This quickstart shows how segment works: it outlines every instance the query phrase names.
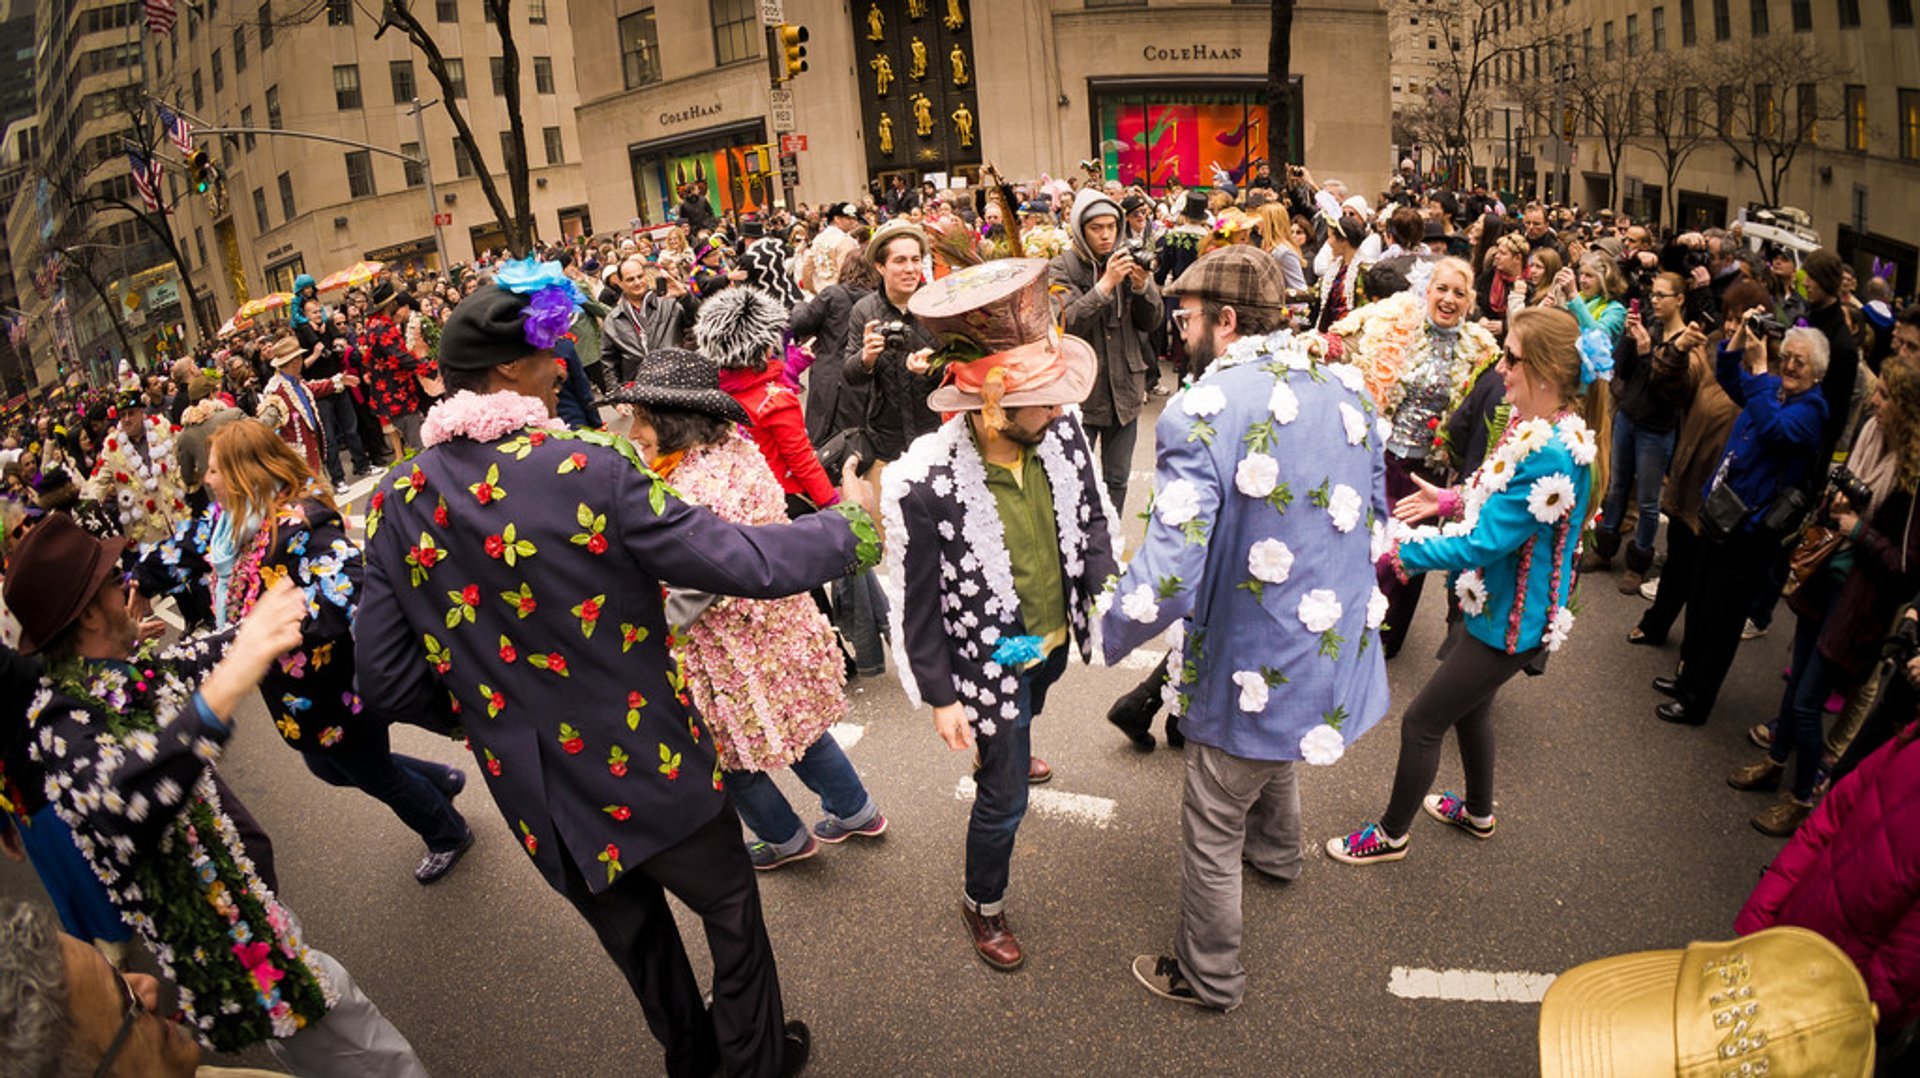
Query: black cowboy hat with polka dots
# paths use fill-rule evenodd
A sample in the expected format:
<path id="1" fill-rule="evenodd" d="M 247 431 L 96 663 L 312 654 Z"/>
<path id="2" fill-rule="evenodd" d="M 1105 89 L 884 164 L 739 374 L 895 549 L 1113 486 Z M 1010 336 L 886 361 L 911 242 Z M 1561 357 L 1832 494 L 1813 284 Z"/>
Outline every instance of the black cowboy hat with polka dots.
<path id="1" fill-rule="evenodd" d="M 597 401 L 601 405 L 628 404 L 695 412 L 741 424 L 750 423 L 749 416 L 739 402 L 720 388 L 718 367 L 710 360 L 692 351 L 667 348 L 654 350 L 637 367 L 634 379 Z"/>

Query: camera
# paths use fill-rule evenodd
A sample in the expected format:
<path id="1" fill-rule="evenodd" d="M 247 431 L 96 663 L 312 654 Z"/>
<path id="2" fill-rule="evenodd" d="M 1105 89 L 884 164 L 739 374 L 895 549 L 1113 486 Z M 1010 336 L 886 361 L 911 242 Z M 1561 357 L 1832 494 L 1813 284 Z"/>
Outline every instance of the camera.
<path id="1" fill-rule="evenodd" d="M 905 321 L 894 320 L 879 324 L 878 331 L 883 339 L 883 353 L 888 354 L 903 354 L 908 351 L 910 327 Z"/>
<path id="2" fill-rule="evenodd" d="M 1155 259 L 1152 245 L 1143 237 L 1132 237 L 1123 242 L 1121 246 L 1135 266 L 1145 269 L 1150 272 L 1154 269 Z"/>
<path id="3" fill-rule="evenodd" d="M 1775 340 L 1783 338 L 1788 327 L 1775 316 L 1764 314 L 1749 316 L 1746 323 L 1750 331 Z"/>
<path id="4" fill-rule="evenodd" d="M 1868 484 L 1843 465 L 1835 468 L 1831 476 L 1830 483 L 1833 491 L 1843 498 L 1856 514 L 1865 514 L 1870 508 L 1873 492 Z"/>

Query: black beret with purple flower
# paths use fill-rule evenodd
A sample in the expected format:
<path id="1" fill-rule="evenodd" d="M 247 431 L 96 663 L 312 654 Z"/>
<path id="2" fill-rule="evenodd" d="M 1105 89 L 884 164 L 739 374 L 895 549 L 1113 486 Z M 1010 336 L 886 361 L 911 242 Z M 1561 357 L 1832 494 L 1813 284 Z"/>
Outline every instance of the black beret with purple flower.
<path id="1" fill-rule="evenodd" d="M 482 370 L 553 349 L 556 342 L 568 332 L 585 297 L 557 264 L 529 259 L 504 263 L 495 271 L 493 284 L 480 288 L 459 302 L 450 315 L 441 335 L 439 364 L 452 370 Z"/>

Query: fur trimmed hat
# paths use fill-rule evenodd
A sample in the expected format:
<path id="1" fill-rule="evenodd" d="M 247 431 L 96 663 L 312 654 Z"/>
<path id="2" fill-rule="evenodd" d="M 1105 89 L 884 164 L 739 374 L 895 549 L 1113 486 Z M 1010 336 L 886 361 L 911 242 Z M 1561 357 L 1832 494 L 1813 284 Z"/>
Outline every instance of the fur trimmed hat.
<path id="1" fill-rule="evenodd" d="M 736 285 L 723 290 L 702 304 L 693 329 L 698 350 L 722 370 L 762 370 L 780 343 L 788 318 L 785 308 L 765 291 L 751 286 Z"/>

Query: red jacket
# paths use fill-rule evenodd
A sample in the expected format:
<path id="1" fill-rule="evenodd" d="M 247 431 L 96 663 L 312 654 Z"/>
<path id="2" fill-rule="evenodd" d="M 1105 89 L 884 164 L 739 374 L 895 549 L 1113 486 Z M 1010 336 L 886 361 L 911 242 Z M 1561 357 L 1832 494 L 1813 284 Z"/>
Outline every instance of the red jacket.
<path id="1" fill-rule="evenodd" d="M 1781 924 L 1805 927 L 1835 943 L 1851 957 L 1867 982 L 1883 1030 L 1897 1030 L 1920 1016 L 1920 812 L 1920 741 L 1895 738 L 1868 757 L 1827 796 L 1763 875 L 1734 923 L 1742 936 Z"/>
<path id="2" fill-rule="evenodd" d="M 802 495 L 819 508 L 838 503 L 838 491 L 822 467 L 807 433 L 801 403 L 796 394 L 779 383 L 783 365 L 776 359 L 759 372 L 720 370 L 720 387 L 742 405 L 751 419 L 750 432 L 785 493 Z"/>

